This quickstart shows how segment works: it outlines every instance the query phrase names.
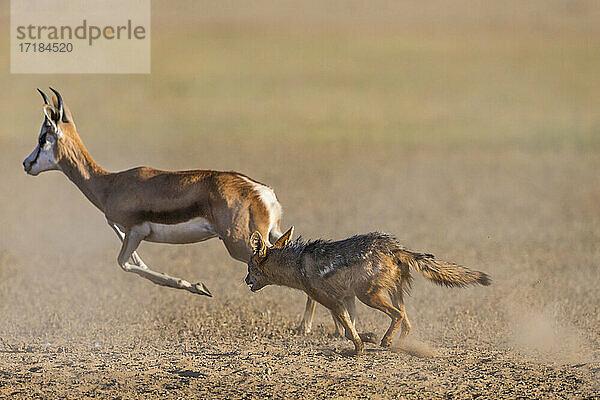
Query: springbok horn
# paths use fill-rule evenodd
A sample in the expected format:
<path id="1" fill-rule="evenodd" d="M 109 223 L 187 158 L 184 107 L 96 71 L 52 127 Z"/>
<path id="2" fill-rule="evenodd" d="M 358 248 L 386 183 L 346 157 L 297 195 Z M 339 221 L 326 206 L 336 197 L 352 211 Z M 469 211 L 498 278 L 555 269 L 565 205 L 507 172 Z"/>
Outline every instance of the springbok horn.
<path id="1" fill-rule="evenodd" d="M 60 93 L 51 87 L 50 86 L 50 90 L 52 90 L 57 97 L 58 102 L 57 107 L 58 111 L 60 116 L 59 121 L 62 119 L 63 113 L 63 102 Z"/>
<path id="2" fill-rule="evenodd" d="M 44 92 L 42 92 L 38 87 L 37 89 L 39 93 L 40 93 L 43 98 L 45 105 L 49 105 L 48 99 Z"/>

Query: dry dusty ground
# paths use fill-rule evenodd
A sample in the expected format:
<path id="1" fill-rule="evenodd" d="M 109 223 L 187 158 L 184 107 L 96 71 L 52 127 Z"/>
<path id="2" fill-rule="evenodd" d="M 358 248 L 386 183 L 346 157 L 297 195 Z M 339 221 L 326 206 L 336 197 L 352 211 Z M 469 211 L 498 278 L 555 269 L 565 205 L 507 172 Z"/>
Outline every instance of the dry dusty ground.
<path id="1" fill-rule="evenodd" d="M 434 0 L 424 3 L 386 1 L 310 2 L 300 6 L 292 1 L 206 2 L 153 2 L 151 75 L 10 75 L 4 62 L 0 68 L 2 127 L 0 141 L 0 398 L 353 398 L 600 398 L 600 73 L 600 3 L 592 0 L 479 2 Z M 327 336 L 333 325 L 323 308 L 318 308 L 312 335 L 294 335 L 306 299 L 301 293 L 273 286 L 253 295 L 243 283 L 246 267 L 230 258 L 218 240 L 187 246 L 143 245 L 139 251 L 150 266 L 190 280 L 203 280 L 216 296 L 211 299 L 157 286 L 120 270 L 115 262 L 119 244 L 102 217 L 60 173 L 49 173 L 35 178 L 24 175 L 21 162 L 34 146 L 41 121 L 41 101 L 34 87 L 59 87 L 73 112 L 82 138 L 99 164 L 112 171 L 143 164 L 163 169 L 237 169 L 274 187 L 285 209 L 284 227 L 294 224 L 298 235 L 336 239 L 374 230 L 393 232 L 405 245 L 488 272 L 495 282 L 488 288 L 444 289 L 417 277 L 406 308 L 413 327 L 406 347 L 390 351 L 371 345 L 360 359 L 348 355 L 351 343 Z M 389 323 L 383 314 L 359 306 L 358 329 L 383 333 Z M 2 2 L 2 25 L 9 27 L 7 2 Z M 1 36 L 0 50 L 7 55 L 8 35 Z"/>
<path id="2" fill-rule="evenodd" d="M 27 179 L 22 185 L 28 196 L 45 198 L 43 207 L 28 208 L 24 222 L 33 224 L 27 236 L 12 239 L 0 254 L 0 338 L 0 397 L 21 398 L 62 396 L 119 398 L 154 397 L 328 397 L 389 398 L 502 396 L 540 398 L 586 398 L 600 396 L 599 270 L 598 230 L 599 155 L 569 152 L 539 154 L 474 152 L 450 155 L 431 153 L 402 153 L 401 148 L 375 148 L 363 156 L 327 149 L 296 147 L 296 153 L 309 152 L 316 160 L 332 154 L 337 162 L 306 165 L 298 158 L 289 160 L 284 173 L 273 173 L 272 182 L 289 209 L 284 222 L 295 224 L 298 233 L 338 238 L 356 232 L 380 229 L 396 233 L 407 245 L 479 268 L 493 275 L 494 283 L 490 288 L 444 289 L 417 277 L 413 294 L 406 303 L 413 328 L 407 348 L 386 351 L 372 345 L 360 359 L 349 355 L 351 343 L 327 336 L 332 324 L 322 307 L 317 312 L 314 332 L 306 337 L 293 334 L 305 299 L 299 292 L 273 286 L 253 295 L 243 283 L 245 266 L 229 259 L 218 240 L 190 246 L 144 246 L 141 253 L 149 264 L 189 279 L 202 278 L 216 296 L 211 299 L 159 287 L 120 271 L 114 262 L 118 246 L 100 217 L 59 174 Z M 383 333 L 388 318 L 363 306 L 359 311 L 358 327 Z M 16 227 L 15 210 L 25 205 L 7 205 L 1 219 Z M 64 216 L 67 201 L 72 203 L 71 214 Z M 257 170 L 257 177 L 271 174 Z"/>

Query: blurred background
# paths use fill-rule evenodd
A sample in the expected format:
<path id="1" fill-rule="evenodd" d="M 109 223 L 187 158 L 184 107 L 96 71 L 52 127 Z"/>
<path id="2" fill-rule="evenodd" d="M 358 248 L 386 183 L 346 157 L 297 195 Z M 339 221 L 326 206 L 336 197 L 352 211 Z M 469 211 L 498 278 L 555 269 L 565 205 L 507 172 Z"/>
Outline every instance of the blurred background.
<path id="1" fill-rule="evenodd" d="M 57 87 L 71 108 L 82 138 L 97 161 L 108 170 L 119 170 L 142 164 L 167 169 L 234 169 L 273 185 L 287 210 L 290 224 L 310 217 L 300 210 L 312 201 L 317 206 L 313 212 L 355 219 L 357 231 L 386 224 L 392 231 L 404 226 L 389 216 L 373 221 L 378 206 L 365 193 L 374 187 L 381 188 L 371 194 L 392 201 L 381 193 L 408 179 L 418 180 L 419 169 L 409 173 L 411 157 L 426 157 L 440 176 L 448 172 L 448 163 L 491 162 L 493 158 L 503 157 L 497 164 L 530 163 L 543 169 L 532 157 L 556 162 L 565 175 L 577 166 L 564 157 L 580 163 L 596 160 L 600 141 L 600 22 L 600 5 L 590 0 L 517 2 L 433 1 L 418 5 L 383 1 L 298 2 L 288 1 L 220 2 L 186 1 L 152 3 L 152 73 L 148 75 L 9 75 L 7 58 L 2 65 L 2 109 L 5 114 L 0 140 L 6 152 L 1 159 L 4 178 L 13 185 L 3 185 L 2 195 L 13 216 L 2 225 L 9 248 L 32 230 L 17 222 L 35 223 L 34 213 L 20 210 L 40 208 L 51 191 L 72 209 L 90 216 L 86 223 L 102 226 L 103 222 L 85 201 L 75 200 L 76 189 L 55 172 L 33 179 L 22 174 L 21 160 L 33 149 L 41 121 L 41 100 L 34 88 Z M 393 181 L 386 184 L 381 170 L 365 173 L 379 157 L 388 157 Z M 355 188 L 345 187 L 338 175 L 359 173 L 370 177 Z M 72 222 L 63 207 L 51 207 L 43 213 L 54 222 Z M 341 201 L 326 207 L 319 198 L 325 191 L 338 192 Z M 79 238 L 92 228 L 74 226 L 75 231 L 62 232 L 60 240 Z M 305 229 L 316 234 L 339 232 L 339 227 L 312 229 Z M 468 187 L 466 180 L 475 178 L 457 173 L 451 178 Z M 405 201 L 394 218 L 408 218 L 401 210 L 412 205 Z M 8 28 L 8 0 L 1 9 Z M 36 194 L 17 198 L 21 191 L 34 190 Z M 7 55 L 8 34 L 0 42 Z M 301 190 L 307 182 L 319 190 Z M 349 213 L 340 206 L 362 211 Z M 492 188 L 495 182 L 481 181 Z M 591 190 L 589 183 L 579 189 Z"/>
<path id="2" fill-rule="evenodd" d="M 252 310 L 270 309 L 290 330 L 299 320 L 304 296 L 273 287 L 253 297 L 242 283 L 246 267 L 230 258 L 218 240 L 190 246 L 143 245 L 140 252 L 148 264 L 190 280 L 202 279 L 217 297 L 203 302 L 179 292 L 156 287 L 120 271 L 115 261 L 119 246 L 103 217 L 65 177 L 55 171 L 29 178 L 20 164 L 34 147 L 42 120 L 41 99 L 35 88 L 57 87 L 72 112 L 82 139 L 97 162 L 111 172 L 143 164 L 164 169 L 211 169 L 240 171 L 273 187 L 284 207 L 284 229 L 293 224 L 301 236 L 337 238 L 378 229 L 396 234 L 408 247 L 428 251 L 490 273 L 498 285 L 458 296 L 417 280 L 414 297 L 408 301 L 416 336 L 444 342 L 459 337 L 503 346 L 540 341 L 538 333 L 567 325 L 573 334 L 550 335 L 548 348 L 569 343 L 568 354 L 596 354 L 600 340 L 597 286 L 600 249 L 600 2 L 590 0 L 406 2 L 386 1 L 152 1 L 152 73 L 147 75 L 10 75 L 7 57 L 1 65 L 2 97 L 0 223 L 0 308 L 8 317 L 0 332 L 26 342 L 27 335 L 62 340 L 70 335 L 107 334 L 118 328 L 136 336 L 134 327 L 158 320 L 155 334 L 166 341 L 184 320 L 227 310 L 233 300 Z M 3 0 L 1 52 L 8 55 L 8 1 Z M 315 324 L 323 333 L 331 323 L 319 308 Z M 362 310 L 358 320 L 384 322 L 386 317 Z M 29 304 L 18 299 L 25 287 L 38 299 Z M 527 332 L 532 315 L 544 317 Z M 189 327 L 197 336 L 208 335 L 194 324 Z M 131 305 L 139 304 L 149 315 L 132 311 Z M 94 320 L 94 329 L 81 322 Z"/>

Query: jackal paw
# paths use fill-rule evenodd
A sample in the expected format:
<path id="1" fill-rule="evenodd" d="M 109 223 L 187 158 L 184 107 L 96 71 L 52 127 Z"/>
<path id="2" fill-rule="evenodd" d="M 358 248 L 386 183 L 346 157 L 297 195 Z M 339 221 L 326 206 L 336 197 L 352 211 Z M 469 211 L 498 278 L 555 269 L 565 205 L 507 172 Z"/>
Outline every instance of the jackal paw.
<path id="1" fill-rule="evenodd" d="M 359 336 L 363 342 L 376 344 L 377 342 L 377 336 L 375 333 L 371 332 L 365 332 L 363 333 L 359 333 Z"/>
<path id="2" fill-rule="evenodd" d="M 362 346 L 356 347 L 353 353 L 353 355 L 357 356 L 357 357 L 363 354 L 364 352 L 364 346 L 360 345 Z"/>

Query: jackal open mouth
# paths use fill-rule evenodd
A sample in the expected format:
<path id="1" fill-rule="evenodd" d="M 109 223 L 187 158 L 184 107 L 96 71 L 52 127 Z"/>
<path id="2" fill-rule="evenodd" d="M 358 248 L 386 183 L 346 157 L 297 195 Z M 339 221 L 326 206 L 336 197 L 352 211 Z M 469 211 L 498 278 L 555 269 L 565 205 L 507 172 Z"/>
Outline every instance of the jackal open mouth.
<path id="1" fill-rule="evenodd" d="M 251 281 L 248 284 L 249 287 L 252 292 L 256 292 L 263 288 L 262 287 L 257 285 L 256 283 Z"/>
<path id="2" fill-rule="evenodd" d="M 264 287 L 264 285 L 260 285 L 248 278 L 245 279 L 246 283 L 251 291 L 253 292 L 257 292 L 258 291 Z"/>

